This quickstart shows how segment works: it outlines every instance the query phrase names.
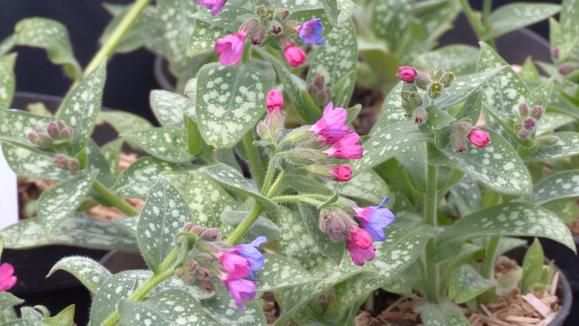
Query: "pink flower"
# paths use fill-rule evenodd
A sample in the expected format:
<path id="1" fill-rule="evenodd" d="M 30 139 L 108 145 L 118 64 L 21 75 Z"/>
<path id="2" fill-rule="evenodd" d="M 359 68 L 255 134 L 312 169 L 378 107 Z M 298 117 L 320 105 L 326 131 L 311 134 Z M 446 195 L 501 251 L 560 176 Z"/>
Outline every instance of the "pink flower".
<path id="1" fill-rule="evenodd" d="M 211 15 L 214 16 L 218 14 L 224 6 L 226 1 L 227 0 L 197 0 L 197 4 L 198 4 L 205 7 L 206 8 L 211 10 Z"/>
<path id="2" fill-rule="evenodd" d="M 347 115 L 347 111 L 343 108 L 339 107 L 334 109 L 332 102 L 329 102 L 323 111 L 323 115 L 309 130 L 316 134 L 325 144 L 334 144 L 343 137 L 351 132 L 346 123 Z"/>
<path id="3" fill-rule="evenodd" d="M 345 159 L 360 159 L 363 155 L 363 148 L 360 142 L 360 136 L 354 132 L 350 132 L 335 143 L 328 150 L 324 151 L 328 156 L 336 158 Z"/>
<path id="4" fill-rule="evenodd" d="M 266 101 L 268 112 L 272 113 L 275 111 L 281 111 L 283 108 L 284 104 L 284 100 L 283 95 L 279 90 L 275 89 L 271 89 L 268 93 L 266 97 Z"/>
<path id="5" fill-rule="evenodd" d="M 397 72 L 397 76 L 403 81 L 407 83 L 413 83 L 417 75 L 417 72 L 415 68 L 410 66 L 402 66 L 398 68 Z"/>
<path id="6" fill-rule="evenodd" d="M 214 47 L 215 52 L 219 55 L 219 62 L 224 65 L 238 64 L 241 60 L 243 53 L 244 47 L 244 43 L 246 35 L 245 33 L 237 32 L 239 33 L 229 34 L 218 40 L 217 41 Z"/>
<path id="7" fill-rule="evenodd" d="M 474 145 L 479 148 L 483 148 L 487 146 L 490 141 L 490 135 L 485 131 L 484 130 L 475 128 L 471 130 L 468 136 L 469 141 Z"/>
<path id="8" fill-rule="evenodd" d="M 347 248 L 350 254 L 352 260 L 356 265 L 360 266 L 364 265 L 364 261 L 370 261 L 375 258 L 375 253 L 376 249 L 373 244 L 372 239 L 369 233 L 363 229 L 355 226 L 350 229 L 347 241 Z"/>
<path id="9" fill-rule="evenodd" d="M 291 67 L 298 67 L 302 65 L 306 62 L 307 58 L 307 56 L 305 52 L 299 47 L 293 43 L 289 43 L 284 49 L 284 56 L 286 60 Z"/>
<path id="10" fill-rule="evenodd" d="M 340 165 L 330 169 L 329 172 L 334 176 L 336 181 L 349 181 L 351 178 L 352 174 L 352 170 L 350 166 L 346 165 Z"/>
<path id="11" fill-rule="evenodd" d="M 240 309 L 245 309 L 244 301 L 246 301 L 254 299 L 256 294 L 256 286 L 255 282 L 243 279 L 230 279 L 226 278 L 222 279 L 228 290 L 236 305 Z"/>
<path id="12" fill-rule="evenodd" d="M 0 264 L 0 292 L 6 291 L 10 289 L 15 285 L 17 281 L 17 277 L 14 274 L 14 269 L 12 265 L 8 263 L 2 263 L 4 264 Z"/>
<path id="13" fill-rule="evenodd" d="M 234 251 L 227 251 L 216 254 L 221 263 L 223 271 L 228 279 L 237 279 L 245 277 L 251 275 L 251 270 L 250 268 L 251 262 L 247 259 L 238 254 Z"/>

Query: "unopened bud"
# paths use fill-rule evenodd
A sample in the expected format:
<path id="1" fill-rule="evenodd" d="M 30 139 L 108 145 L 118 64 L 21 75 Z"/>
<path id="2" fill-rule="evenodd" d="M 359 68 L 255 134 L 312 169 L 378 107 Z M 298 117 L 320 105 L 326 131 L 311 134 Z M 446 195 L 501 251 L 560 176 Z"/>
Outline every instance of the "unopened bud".
<path id="1" fill-rule="evenodd" d="M 281 24 L 277 23 L 273 23 L 272 26 L 272 32 L 274 35 L 278 35 L 282 33 L 283 32 L 283 28 Z"/>
<path id="2" fill-rule="evenodd" d="M 352 176 L 352 170 L 350 166 L 343 164 L 345 165 L 340 165 L 329 169 L 329 173 L 334 176 L 334 180 L 342 182 L 345 182 L 350 180 Z"/>
<path id="3" fill-rule="evenodd" d="M 428 96 L 433 99 L 434 99 L 438 98 L 441 94 L 443 87 L 443 85 L 439 82 L 432 82 L 428 88 Z"/>
<path id="4" fill-rule="evenodd" d="M 535 106 L 532 108 L 531 115 L 532 117 L 538 120 L 539 119 L 544 115 L 545 111 L 545 110 L 543 107 L 539 106 Z"/>
<path id="5" fill-rule="evenodd" d="M 401 94 L 402 102 L 402 106 L 409 112 L 413 112 L 411 111 L 422 105 L 422 100 L 419 93 L 415 91 L 402 91 Z"/>
<path id="6" fill-rule="evenodd" d="M 529 107 L 527 103 L 520 103 L 518 107 L 520 115 L 523 117 L 524 117 L 528 116 L 529 112 Z"/>
<path id="7" fill-rule="evenodd" d="M 265 31 L 263 27 L 264 26 L 259 25 L 261 26 L 256 27 L 254 32 L 251 38 L 251 41 L 253 45 L 260 45 L 263 43 Z"/>
<path id="8" fill-rule="evenodd" d="M 187 272 L 191 273 L 195 273 L 199 267 L 199 264 L 194 260 L 190 260 L 184 264 L 185 269 L 186 267 Z"/>
<path id="9" fill-rule="evenodd" d="M 566 76 L 570 74 L 574 69 L 573 63 L 567 62 L 560 65 L 558 70 L 561 75 Z"/>
<path id="10" fill-rule="evenodd" d="M 418 73 L 416 69 L 414 67 L 410 66 L 402 66 L 400 67 L 399 67 L 396 74 L 401 81 L 408 83 L 414 83 L 416 77 Z"/>
<path id="11" fill-rule="evenodd" d="M 76 159 L 71 159 L 67 161 L 67 166 L 69 171 L 71 175 L 75 175 L 78 173 L 79 163 Z"/>
<path id="12" fill-rule="evenodd" d="M 60 137 L 60 129 L 57 122 L 55 121 L 53 121 L 48 124 L 47 129 L 46 129 L 49 136 L 54 139 L 59 139 Z"/>
<path id="13" fill-rule="evenodd" d="M 286 9 L 285 9 L 279 13 L 279 15 L 282 20 L 288 17 L 290 13 L 290 11 Z"/>
<path id="14" fill-rule="evenodd" d="M 559 48 L 555 48 L 551 50 L 551 55 L 554 60 L 558 60 L 560 56 L 560 50 Z"/>
<path id="15" fill-rule="evenodd" d="M 451 133 L 450 138 L 451 143 L 453 150 L 457 153 L 462 153 L 466 151 L 467 149 L 467 145 L 465 136 L 460 132 L 456 131 L 455 131 Z"/>
<path id="16" fill-rule="evenodd" d="M 202 235 L 202 239 L 209 241 L 214 241 L 218 239 L 219 237 L 219 230 L 216 228 L 206 228 Z"/>
<path id="17" fill-rule="evenodd" d="M 200 225 L 194 224 L 188 227 L 188 231 L 190 231 L 190 232 L 198 235 L 201 236 L 205 230 L 205 227 L 204 227 Z"/>
<path id="18" fill-rule="evenodd" d="M 39 145 L 38 142 L 38 134 L 35 132 L 29 132 L 27 135 L 28 140 L 33 144 L 35 145 Z"/>
<path id="19" fill-rule="evenodd" d="M 331 210 L 323 209 L 320 213 L 319 227 L 321 231 L 329 236 L 333 242 L 337 242 L 342 241 L 345 239 L 351 224 L 351 217 L 347 213 L 342 210 Z"/>
<path id="20" fill-rule="evenodd" d="M 519 129 L 517 133 L 517 137 L 521 140 L 525 140 L 529 138 L 530 134 L 529 130 L 524 128 L 520 129 Z"/>
<path id="21" fill-rule="evenodd" d="M 455 78 L 454 73 L 450 72 L 448 72 L 444 74 L 440 81 L 443 85 L 446 88 L 450 87 Z"/>
<path id="22" fill-rule="evenodd" d="M 414 110 L 412 117 L 413 122 L 419 125 L 420 125 L 424 124 L 427 120 L 428 116 L 427 112 L 424 108 L 420 107 L 418 107 L 418 108 Z"/>
<path id="23" fill-rule="evenodd" d="M 56 167 L 61 168 L 67 168 L 68 164 L 68 159 L 65 155 L 61 154 L 58 154 L 54 156 L 53 162 Z"/>
<path id="24" fill-rule="evenodd" d="M 215 287 L 212 281 L 210 280 L 204 279 L 199 283 L 199 287 L 207 293 L 211 293 L 215 291 Z"/>
<path id="25" fill-rule="evenodd" d="M 524 128 L 528 130 L 532 130 L 535 128 L 536 124 L 536 119 L 532 117 L 528 117 L 524 119 L 522 124 Z"/>
<path id="26" fill-rule="evenodd" d="M 319 89 L 323 89 L 325 86 L 325 79 L 324 75 L 320 74 L 316 74 L 315 76 L 312 84 L 316 85 Z"/>
<path id="27" fill-rule="evenodd" d="M 560 140 L 560 138 L 556 136 L 552 135 L 548 136 L 545 136 L 538 139 L 537 140 L 538 143 L 541 144 L 550 146 L 553 145 L 557 144 Z"/>

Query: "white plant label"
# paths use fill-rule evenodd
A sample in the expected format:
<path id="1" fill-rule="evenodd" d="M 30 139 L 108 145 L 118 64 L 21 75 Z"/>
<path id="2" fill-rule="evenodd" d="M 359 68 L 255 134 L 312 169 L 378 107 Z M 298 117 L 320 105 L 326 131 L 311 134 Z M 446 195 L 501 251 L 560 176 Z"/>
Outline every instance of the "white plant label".
<path id="1" fill-rule="evenodd" d="M 0 149 L 0 230 L 5 228 L 18 222 L 18 211 L 17 188 L 17 179 L 15 174 L 8 165 L 4 158 L 1 148 Z"/>

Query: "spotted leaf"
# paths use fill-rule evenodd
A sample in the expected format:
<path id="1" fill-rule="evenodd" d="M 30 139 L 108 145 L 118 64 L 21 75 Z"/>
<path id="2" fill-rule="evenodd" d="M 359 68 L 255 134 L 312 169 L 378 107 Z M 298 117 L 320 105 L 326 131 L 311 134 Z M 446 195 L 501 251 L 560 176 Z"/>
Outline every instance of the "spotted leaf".
<path id="1" fill-rule="evenodd" d="M 202 137 L 209 144 L 219 148 L 224 147 L 233 147 L 248 131 L 252 129 L 265 112 L 265 99 L 266 93 L 273 85 L 275 77 L 271 64 L 261 61 L 252 61 L 245 64 L 226 66 L 217 63 L 205 65 L 200 69 L 197 79 L 197 119 Z"/>
<path id="2" fill-rule="evenodd" d="M 389 48 L 395 51 L 404 34 L 399 31 L 405 31 L 414 17 L 414 8 L 415 0 L 384 0 L 373 2 L 372 21 L 371 25 L 375 35 L 379 38 L 387 41 Z"/>
<path id="3" fill-rule="evenodd" d="M 317 280 L 310 275 L 310 272 L 287 258 L 279 255 L 266 255 L 264 271 L 259 272 L 257 276 L 260 281 L 258 291 L 261 293 L 276 291 L 289 287 L 292 287 L 309 283 L 316 281 Z"/>
<path id="4" fill-rule="evenodd" d="M 235 169 L 223 163 L 220 163 L 204 167 L 200 171 L 230 190 L 252 197 L 261 204 L 265 210 L 276 210 L 277 206 L 275 203 L 260 194 L 255 185 L 243 177 L 241 173 Z"/>
<path id="5" fill-rule="evenodd" d="M 453 44 L 428 52 L 418 55 L 414 60 L 415 67 L 416 66 L 423 69 L 430 69 L 433 62 L 435 62 L 437 67 L 442 67 L 458 75 L 470 74 L 476 71 L 477 59 L 479 56 L 479 49 L 472 46 L 460 44 Z"/>
<path id="6" fill-rule="evenodd" d="M 96 261 L 87 257 L 75 256 L 69 256 L 61 259 L 52 267 L 47 276 L 48 278 L 57 271 L 66 271 L 73 275 L 93 294 L 97 292 L 100 287 L 112 274 L 103 266 Z"/>
<path id="7" fill-rule="evenodd" d="M 115 191 L 120 195 L 128 197 L 142 198 L 146 198 L 149 191 L 157 182 L 160 175 L 165 172 L 181 171 L 188 169 L 186 166 L 181 165 L 160 160 L 154 157 L 147 156 L 137 160 L 122 173 L 117 180 L 114 186 Z"/>
<path id="8" fill-rule="evenodd" d="M 166 161 L 175 163 L 191 161 L 194 157 L 190 155 L 187 149 L 187 141 L 185 137 L 185 130 L 173 127 L 160 127 L 158 128 L 152 128 L 144 130 L 121 134 L 121 136 L 130 143 L 135 145 L 144 151 L 158 158 Z"/>
<path id="9" fill-rule="evenodd" d="M 343 184 L 340 193 L 341 195 L 364 200 L 368 202 L 378 204 L 386 195 L 391 195 L 391 191 L 386 183 L 377 173 L 372 170 L 367 170 L 354 176 L 349 182 Z"/>
<path id="10" fill-rule="evenodd" d="M 492 78 L 507 68 L 503 66 L 499 66 L 495 67 L 490 67 L 488 70 L 463 76 L 458 76 L 449 88 L 444 89 L 441 96 L 433 101 L 435 106 L 440 109 L 447 109 L 454 105 L 463 101 L 490 82 Z"/>
<path id="11" fill-rule="evenodd" d="M 575 118 L 566 114 L 554 112 L 547 112 L 540 120 L 538 125 L 537 132 L 536 130 L 537 135 L 542 135 L 550 132 L 564 126 L 569 124 L 575 121 Z"/>
<path id="12" fill-rule="evenodd" d="M 137 115 L 127 112 L 121 111 L 107 110 L 98 114 L 97 124 L 101 124 L 106 123 L 110 125 L 118 133 L 127 133 L 131 132 L 140 131 L 152 128 L 154 126 L 147 120 Z"/>
<path id="13" fill-rule="evenodd" d="M 78 176 L 60 184 L 42 193 L 38 203 L 38 220 L 43 226 L 45 233 L 49 235 L 65 220 L 73 215 L 75 211 L 88 194 L 98 173 L 94 171 L 82 173 Z"/>
<path id="14" fill-rule="evenodd" d="M 261 305 L 254 301 L 245 302 L 246 308 L 243 310 L 238 309 L 222 283 L 216 283 L 216 293 L 212 298 L 202 301 L 202 304 L 207 314 L 221 325 L 245 325 L 249 326 L 258 325 L 267 325 L 263 314 Z"/>
<path id="15" fill-rule="evenodd" d="M 187 203 L 179 191 L 167 180 L 160 178 L 155 186 L 151 188 L 148 199 L 141 214 L 137 228 L 137 237 L 140 250 L 144 258 L 148 265 L 153 271 L 158 272 L 158 267 L 174 246 L 174 237 L 183 227 L 186 223 L 191 221 L 192 212 Z"/>
<path id="16" fill-rule="evenodd" d="M 219 38 L 227 34 L 227 31 L 217 26 L 214 26 L 202 20 L 197 19 L 194 22 L 192 33 L 187 48 L 187 56 L 192 57 L 210 51 L 212 51 L 215 43 Z"/>
<path id="17" fill-rule="evenodd" d="M 20 144 L 32 146 L 31 142 L 27 138 L 27 133 L 34 131 L 34 127 L 46 127 L 49 122 L 53 120 L 52 118 L 48 117 L 34 115 L 22 110 L 0 110 L 0 141 L 8 141 L 15 142 Z"/>
<path id="18" fill-rule="evenodd" d="M 444 301 L 440 303 L 423 302 L 416 306 L 416 311 L 419 312 L 425 326 L 470 326 L 471 324 L 459 307 L 449 301 Z"/>
<path id="19" fill-rule="evenodd" d="M 68 170 L 57 168 L 54 164 L 54 156 L 50 154 L 25 146 L 7 142 L 3 142 L 2 147 L 3 153 L 7 163 L 14 172 L 20 176 L 51 180 L 66 180 L 72 177 L 68 171 Z"/>
<path id="20" fill-rule="evenodd" d="M 578 43 L 579 45 L 579 27 L 577 23 L 579 16 L 579 2 L 575 0 L 562 0 L 562 8 L 560 18 L 560 30 L 558 34 L 559 40 L 555 45 L 560 48 L 560 60 L 565 60 L 573 56 L 577 57 L 579 54 Z"/>
<path id="21" fill-rule="evenodd" d="M 305 268 L 310 269 L 326 260 L 327 259 L 319 250 L 302 222 L 298 212 L 282 206 L 278 217 L 278 223 L 281 229 L 280 236 L 281 234 L 280 245 L 280 253 L 287 257 L 297 261 Z"/>
<path id="22" fill-rule="evenodd" d="M 509 32 L 517 30 L 549 18 L 559 12 L 562 6 L 553 4 L 514 3 L 502 6 L 493 11 L 489 18 L 488 22 L 490 27 L 483 38 L 486 39 L 490 39 L 498 37 Z"/>
<path id="23" fill-rule="evenodd" d="M 551 175 L 543 179 L 535 187 L 532 202 L 536 204 L 542 204 L 556 200 L 563 199 L 567 199 L 579 197 L 579 170 L 572 170 L 570 171 L 562 171 Z"/>
<path id="24" fill-rule="evenodd" d="M 184 116 L 195 118 L 195 101 L 184 96 L 164 90 L 153 90 L 150 95 L 150 104 L 157 119 L 163 126 L 169 127 L 184 128 Z"/>
<path id="25" fill-rule="evenodd" d="M 15 89 L 15 82 L 14 67 L 16 56 L 15 54 L 8 54 L 10 55 L 0 56 L 0 109 L 9 109 Z"/>
<path id="26" fill-rule="evenodd" d="M 56 118 L 62 120 L 73 129 L 73 133 L 70 148 L 72 153 L 76 153 L 85 147 L 93 131 L 99 113 L 101 109 L 102 96 L 106 77 L 106 63 L 101 63 L 93 72 L 77 84 L 68 94 L 64 99 L 56 114 Z"/>
<path id="27" fill-rule="evenodd" d="M 544 208 L 530 204 L 520 203 L 510 203 L 497 206 L 483 210 L 465 217 L 446 229 L 439 237 L 440 242 L 460 242 L 477 237 L 500 236 L 513 236 L 542 237 L 551 239 L 560 243 L 566 246 L 575 252 L 575 245 L 573 239 L 567 226 L 560 221 L 558 217 L 548 210 Z"/>
<path id="28" fill-rule="evenodd" d="M 65 72 L 68 76 L 74 79 L 79 79 L 82 73 L 79 65 L 74 56 L 68 32 L 65 26 L 59 22 L 51 19 L 38 17 L 26 18 L 18 22 L 15 27 L 16 41 L 17 45 L 36 47 L 46 50 L 49 58 L 54 64 L 62 65 Z"/>
<path id="29" fill-rule="evenodd" d="M 562 158 L 572 156 L 579 154 L 579 133 L 573 132 L 559 132 L 554 134 L 559 140 L 558 142 L 552 145 L 540 145 L 540 148 L 536 151 L 526 151 L 521 155 L 524 160 L 530 162 L 537 162 Z"/>
<path id="30" fill-rule="evenodd" d="M 496 286 L 495 282 L 484 278 L 472 265 L 465 264 L 458 267 L 450 276 L 448 288 L 449 294 L 449 298 L 458 304 L 462 304 L 474 299 L 488 290 Z"/>
<path id="31" fill-rule="evenodd" d="M 187 45 L 193 30 L 194 15 L 199 7 L 195 2 L 187 0 L 161 0 L 157 2 L 158 19 L 162 28 L 164 38 L 166 47 L 167 57 L 174 71 L 180 71 L 187 65 L 187 56 L 186 58 Z"/>

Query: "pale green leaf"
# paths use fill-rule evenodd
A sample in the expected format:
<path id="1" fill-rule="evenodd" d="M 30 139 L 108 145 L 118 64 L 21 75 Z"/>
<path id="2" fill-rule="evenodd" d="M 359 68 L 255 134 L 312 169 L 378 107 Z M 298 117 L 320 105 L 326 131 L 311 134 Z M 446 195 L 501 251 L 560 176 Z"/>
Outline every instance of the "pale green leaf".
<path id="1" fill-rule="evenodd" d="M 482 198 L 480 190 L 477 184 L 473 182 L 470 178 L 463 178 L 456 186 L 451 189 L 449 196 L 448 201 L 455 206 L 460 216 L 464 216 L 468 215 L 477 211 L 481 208 L 481 204 Z"/>
<path id="2" fill-rule="evenodd" d="M 558 132 L 553 134 L 560 140 L 558 142 L 552 145 L 540 145 L 540 148 L 536 151 L 528 151 L 521 155 L 524 160 L 530 162 L 537 162 L 562 158 L 572 156 L 579 154 L 579 133 L 573 132 Z"/>
<path id="3" fill-rule="evenodd" d="M 187 50 L 187 57 L 193 57 L 200 54 L 212 51 L 215 43 L 220 37 L 221 37 L 228 33 L 223 29 L 217 26 L 214 26 L 202 20 L 196 19 L 193 23 L 193 29 L 188 43 Z"/>
<path id="4" fill-rule="evenodd" d="M 74 322 L 75 312 L 75 305 L 73 304 L 68 306 L 57 314 L 53 316 L 49 317 L 45 317 L 42 321 L 43 324 L 50 326 L 76 326 L 76 323 Z"/>
<path id="5" fill-rule="evenodd" d="M 376 204 L 380 202 L 384 197 L 392 194 L 387 184 L 377 173 L 372 170 L 367 170 L 354 176 L 349 182 L 343 184 L 340 193 L 341 195 L 364 200 Z"/>
<path id="6" fill-rule="evenodd" d="M 257 276 L 260 282 L 259 283 L 258 291 L 261 293 L 278 291 L 288 287 L 292 287 L 309 283 L 316 281 L 316 279 L 311 276 L 309 271 L 298 265 L 289 259 L 279 255 L 266 255 L 265 264 L 263 271 L 259 272 Z"/>
<path id="7" fill-rule="evenodd" d="M 8 109 L 12 101 L 15 89 L 15 80 L 14 67 L 16 58 L 16 54 L 11 54 L 3 56 L 0 55 L 0 109 Z"/>
<path id="8" fill-rule="evenodd" d="M 563 171 L 555 173 L 543 179 L 535 186 L 533 194 L 532 202 L 536 204 L 543 204 L 552 201 L 562 199 L 567 199 L 579 197 L 579 170 L 572 170 L 568 171 Z"/>
<path id="9" fill-rule="evenodd" d="M 559 42 L 555 45 L 560 47 L 560 59 L 563 60 L 574 57 L 579 57 L 579 24 L 576 23 L 579 19 L 579 1 L 573 0 L 562 0 L 562 8 L 560 18 Z"/>
<path id="10" fill-rule="evenodd" d="M 137 115 L 128 112 L 120 111 L 106 110 L 108 111 L 100 112 L 97 120 L 97 124 L 107 123 L 113 127 L 117 133 L 126 133 L 145 130 L 152 128 L 154 126 L 147 120 Z"/>
<path id="11" fill-rule="evenodd" d="M 66 180 L 72 177 L 67 169 L 57 168 L 54 164 L 54 156 L 50 154 L 34 149 L 16 144 L 3 141 L 2 146 L 3 153 L 7 163 L 17 175 L 41 179 L 56 180 Z"/>
<path id="12" fill-rule="evenodd" d="M 195 101 L 184 96 L 164 90 L 153 90 L 150 95 L 150 104 L 155 116 L 161 125 L 168 127 L 184 128 L 184 116 L 195 118 Z"/>
<path id="13" fill-rule="evenodd" d="M 414 59 L 414 63 L 418 68 L 427 69 L 432 69 L 433 66 L 437 67 L 441 67 L 453 72 L 457 75 L 461 75 L 473 73 L 476 71 L 477 61 L 479 54 L 479 49 L 472 46 L 460 44 L 454 44 L 439 48 L 430 52 L 423 53 L 419 55 Z"/>
<path id="14" fill-rule="evenodd" d="M 244 18 L 254 14 L 254 8 L 250 9 L 234 4 L 230 1 L 228 1 L 217 16 L 212 16 L 209 10 L 202 8 L 193 15 L 196 20 L 201 20 L 211 25 L 216 26 L 230 32 L 237 32 L 240 26 L 244 22 Z"/>
<path id="15" fill-rule="evenodd" d="M 371 25 L 375 35 L 381 39 L 385 39 L 388 44 L 390 50 L 394 52 L 397 48 L 403 35 L 400 31 L 405 31 L 414 17 L 413 11 L 414 11 L 415 0 L 382 0 L 373 2 Z"/>
<path id="16" fill-rule="evenodd" d="M 27 137 L 28 133 L 33 132 L 36 127 L 46 127 L 50 121 L 54 120 L 49 117 L 37 116 L 22 110 L 0 110 L 0 141 L 9 141 L 31 146 L 33 146 Z"/>
<path id="17" fill-rule="evenodd" d="M 559 12 L 561 8 L 559 5 L 544 3 L 514 3 L 502 6 L 493 11 L 489 18 L 490 29 L 485 33 L 484 38 L 487 39 L 495 38 L 506 33 L 517 30 L 549 18 Z"/>
<path id="18" fill-rule="evenodd" d="M 494 282 L 483 277 L 472 265 L 464 264 L 457 268 L 450 277 L 448 286 L 449 298 L 458 304 L 462 304 L 474 299 L 478 296 L 495 286 Z"/>
<path id="19" fill-rule="evenodd" d="M 194 1 L 184 0 L 159 0 L 157 3 L 158 19 L 162 28 L 163 36 L 165 41 L 167 57 L 174 72 L 179 72 L 187 65 L 187 56 L 186 58 L 187 45 L 192 33 L 194 24 L 194 15 L 199 7 Z"/>
<path id="20" fill-rule="evenodd" d="M 302 222 L 310 236 L 311 237 L 321 253 L 327 257 L 333 260 L 336 265 L 340 264 L 345 251 L 345 241 L 335 242 L 332 241 L 328 234 L 323 233 L 320 229 L 319 223 L 319 210 L 305 204 L 299 203 L 299 210 Z"/>
<path id="21" fill-rule="evenodd" d="M 298 212 L 282 206 L 279 211 L 278 219 L 277 221 L 281 228 L 280 253 L 287 257 L 297 260 L 302 266 L 308 269 L 320 264 L 326 259 L 319 250 L 301 220 L 301 218 Z"/>
<path id="22" fill-rule="evenodd" d="M 466 99 L 477 91 L 482 87 L 488 87 L 489 83 L 499 74 L 508 68 L 501 66 L 491 67 L 483 71 L 479 66 L 480 72 L 458 77 L 453 81 L 450 87 L 443 90 L 441 96 L 434 100 L 434 105 L 440 109 L 446 109 Z"/>
<path id="23" fill-rule="evenodd" d="M 97 292 L 100 287 L 112 274 L 103 266 L 96 261 L 87 257 L 75 256 L 71 256 L 63 258 L 56 262 L 47 275 L 48 278 L 53 275 L 56 271 L 65 271 L 73 275 L 93 294 Z"/>
<path id="24" fill-rule="evenodd" d="M 191 161 L 194 157 L 190 155 L 187 149 L 187 142 L 185 136 L 185 132 L 183 129 L 172 127 L 160 127 L 150 129 L 121 134 L 122 137 L 142 150 L 154 156 L 163 160 L 175 163 L 186 162 Z"/>
<path id="25" fill-rule="evenodd" d="M 470 326 L 471 324 L 467 318 L 464 315 L 462 311 L 459 307 L 448 301 L 444 301 L 437 304 L 435 303 L 425 302 L 416 306 L 416 311 L 420 313 L 421 318 L 425 326 Z"/>
<path id="26" fill-rule="evenodd" d="M 538 127 L 536 133 L 538 135 L 542 135 L 549 132 L 569 124 L 575 121 L 575 118 L 566 114 L 554 112 L 548 112 L 539 120 Z"/>

